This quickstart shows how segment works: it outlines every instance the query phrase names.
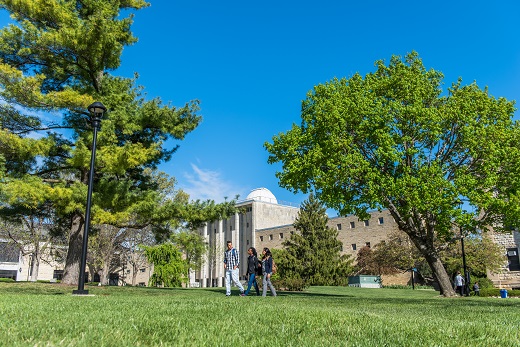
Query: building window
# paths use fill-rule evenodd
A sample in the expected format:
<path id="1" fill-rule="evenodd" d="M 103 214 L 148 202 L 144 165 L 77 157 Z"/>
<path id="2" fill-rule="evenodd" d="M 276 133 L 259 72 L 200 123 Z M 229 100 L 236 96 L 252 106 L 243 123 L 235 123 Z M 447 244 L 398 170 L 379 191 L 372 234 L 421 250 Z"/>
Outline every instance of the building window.
<path id="1" fill-rule="evenodd" d="M 384 218 L 383 217 L 379 217 L 378 219 L 378 223 L 381 225 L 382 224 L 384 224 Z"/>
<path id="2" fill-rule="evenodd" d="M 247 229 L 249 226 L 249 222 L 247 222 L 246 225 Z"/>
<path id="3" fill-rule="evenodd" d="M 367 227 L 369 226 L 369 220 L 364 220 L 364 226 Z"/>
<path id="4" fill-rule="evenodd" d="M 53 275 L 53 279 L 60 280 L 62 280 L 63 276 L 64 270 L 54 270 Z"/>
<path id="5" fill-rule="evenodd" d="M 269 240 L 273 240 L 273 235 L 271 235 L 273 234 L 269 235 Z"/>
<path id="6" fill-rule="evenodd" d="M 246 243 L 246 245 L 249 245 L 249 240 L 247 240 Z"/>
<path id="7" fill-rule="evenodd" d="M 354 249 L 354 252 L 357 248 L 356 244 L 352 244 L 351 246 L 353 251 Z"/>
<path id="8" fill-rule="evenodd" d="M 3 262 L 18 263 L 19 259 L 19 255 L 20 251 L 17 247 L 12 244 L 5 242 L 0 242 L 0 262 Z"/>
<path id="9" fill-rule="evenodd" d="M 145 272 L 146 270 L 146 268 L 142 268 L 141 267 L 140 272 Z"/>
<path id="10" fill-rule="evenodd" d="M 140 282 L 139 281 L 138 286 L 143 287 L 145 287 L 145 282 Z"/>
<path id="11" fill-rule="evenodd" d="M 370 248 L 371 246 L 370 242 L 367 242 L 365 243 L 366 247 Z"/>
<path id="12" fill-rule="evenodd" d="M 337 229 L 338 231 L 342 230 L 342 225 L 341 224 L 337 224 Z"/>
<path id="13" fill-rule="evenodd" d="M 350 223 L 350 227 L 351 229 L 355 228 L 355 222 L 351 221 Z"/>
<path id="14" fill-rule="evenodd" d="M 343 250 L 343 244 L 341 244 L 340 249 L 341 253 Z"/>
<path id="15" fill-rule="evenodd" d="M 263 236 L 261 236 L 259 237 L 261 242 L 263 242 Z"/>
<path id="16" fill-rule="evenodd" d="M 509 269 L 511 271 L 520 271 L 520 261 L 517 248 L 508 248 L 507 250 L 507 254 Z"/>
<path id="17" fill-rule="evenodd" d="M 217 233 L 217 229 L 215 227 L 214 231 L 215 235 Z"/>
<path id="18" fill-rule="evenodd" d="M 280 233 L 279 236 L 280 239 L 283 239 L 284 236 L 283 233 Z"/>
<path id="19" fill-rule="evenodd" d="M 231 224 L 230 227 L 230 231 L 232 231 L 233 230 Z"/>

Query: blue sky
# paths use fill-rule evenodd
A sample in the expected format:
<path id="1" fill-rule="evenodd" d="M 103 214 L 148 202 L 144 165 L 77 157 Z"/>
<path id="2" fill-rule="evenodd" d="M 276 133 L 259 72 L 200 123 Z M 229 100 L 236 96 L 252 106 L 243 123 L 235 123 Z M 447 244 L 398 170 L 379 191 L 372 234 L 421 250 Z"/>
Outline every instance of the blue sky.
<path id="1" fill-rule="evenodd" d="M 179 106 L 192 99 L 201 101 L 202 124 L 184 140 L 170 162 L 161 165 L 162 170 L 177 178 L 179 187 L 187 191 L 193 198 L 223 200 L 224 195 L 231 198 L 238 194 L 244 199 L 253 188 L 266 187 L 281 201 L 298 204 L 307 197 L 279 188 L 275 173 L 281 166 L 267 164 L 268 155 L 262 145 L 274 135 L 288 130 L 294 122 L 300 124 L 300 104 L 310 89 L 335 77 L 349 77 L 357 72 L 364 74 L 374 71 L 374 62 L 380 59 L 389 60 L 392 54 L 403 55 L 416 49 L 427 67 L 444 72 L 446 88 L 460 76 L 466 85 L 474 81 L 481 87 L 488 86 L 491 95 L 520 101 L 520 2 L 514 1 L 315 1 L 227 1 L 193 0 L 187 1 L 151 0 L 151 6 L 136 12 L 132 29 L 139 42 L 124 49 L 121 66 L 114 74 L 130 77 L 137 71 L 140 76 L 138 83 L 144 86 L 148 95 Z"/>

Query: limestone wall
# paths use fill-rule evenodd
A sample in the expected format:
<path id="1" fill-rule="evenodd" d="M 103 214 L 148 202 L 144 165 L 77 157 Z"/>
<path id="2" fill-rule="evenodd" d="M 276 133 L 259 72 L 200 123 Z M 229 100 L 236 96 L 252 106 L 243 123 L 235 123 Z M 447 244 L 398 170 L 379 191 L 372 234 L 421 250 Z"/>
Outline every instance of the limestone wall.
<path id="1" fill-rule="evenodd" d="M 520 288 L 520 271 L 510 271 L 509 266 L 509 262 L 506 256 L 504 256 L 504 264 L 498 273 L 488 272 L 488 276 L 493 282 L 496 287 L 511 289 L 513 288 L 518 289 Z M 516 249 L 517 255 L 520 249 L 520 234 L 518 231 L 514 231 L 507 233 L 494 232 L 490 230 L 487 235 L 503 249 L 504 255 L 506 255 L 508 249 Z"/>

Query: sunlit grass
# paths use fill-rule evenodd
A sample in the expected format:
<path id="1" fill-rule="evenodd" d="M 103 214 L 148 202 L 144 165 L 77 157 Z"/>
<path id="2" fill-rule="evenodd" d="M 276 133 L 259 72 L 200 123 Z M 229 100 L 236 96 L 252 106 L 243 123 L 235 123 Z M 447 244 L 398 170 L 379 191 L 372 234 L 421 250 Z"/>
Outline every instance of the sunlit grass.
<path id="1" fill-rule="evenodd" d="M 6 346 L 229 346 L 437 346 L 519 346 L 520 299 L 477 298 L 441 298 L 435 291 L 394 289 L 371 289 L 332 287 L 315 287 L 303 293 L 282 293 L 277 297 L 240 297 L 236 291 L 232 297 L 225 297 L 223 289 L 173 289 L 114 287 L 87 287 L 93 296 L 81 297 L 71 295 L 73 288 L 54 284 L 0 283 L 0 344 Z"/>

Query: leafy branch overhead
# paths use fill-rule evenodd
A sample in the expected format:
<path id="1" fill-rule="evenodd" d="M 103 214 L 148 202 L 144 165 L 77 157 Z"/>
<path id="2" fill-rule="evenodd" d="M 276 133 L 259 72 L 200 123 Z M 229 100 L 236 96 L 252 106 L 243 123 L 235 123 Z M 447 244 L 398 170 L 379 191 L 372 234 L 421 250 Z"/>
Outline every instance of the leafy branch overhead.
<path id="1" fill-rule="evenodd" d="M 212 202 L 191 202 L 184 192 L 175 186 L 175 180 L 164 177 L 157 169 L 159 164 L 170 160 L 184 138 L 201 123 L 198 99 L 177 107 L 156 97 L 149 98 L 137 81 L 137 72 L 134 78 L 124 78 L 111 74 L 121 65 L 121 54 L 124 47 L 138 42 L 131 32 L 134 12 L 150 5 L 142 0 L 73 1 L 24 0 L 20 1 L 0 0 L 0 8 L 9 12 L 14 23 L 0 30 L 0 176 L 0 197 L 5 204 L 0 209 L 0 215 L 21 207 L 37 210 L 44 203 L 51 206 L 50 222 L 69 237 L 63 283 L 75 283 L 79 275 L 79 257 L 82 241 L 89 166 L 92 149 L 92 130 L 89 124 L 87 106 L 94 101 L 101 101 L 107 108 L 98 137 L 94 179 L 92 218 L 94 225 L 111 225 L 117 228 L 141 229 L 149 226 L 169 233 L 181 225 L 195 226 L 229 212 L 229 204 L 216 204 Z"/>
<path id="2" fill-rule="evenodd" d="M 516 224 L 520 216 L 520 186 L 518 162 L 520 158 L 520 128 L 513 118 L 515 110 L 514 103 L 503 98 L 495 98 L 476 84 L 463 85 L 461 78 L 444 92 L 442 73 L 425 67 L 415 51 L 403 57 L 393 56 L 387 65 L 383 60 L 375 62 L 376 71 L 363 76 L 356 74 L 349 78 L 337 79 L 315 86 L 302 103 L 301 125 L 294 124 L 289 131 L 277 135 L 265 146 L 269 153 L 269 163 L 282 163 L 282 169 L 277 175 L 281 186 L 296 192 L 315 191 L 318 198 L 330 208 L 336 209 L 342 215 L 355 214 L 364 220 L 369 210 L 386 208 L 426 259 L 439 281 L 444 294 L 452 296 L 453 292 L 435 245 L 436 240 L 449 240 L 453 235 L 453 225 L 462 226 L 467 232 Z"/>

